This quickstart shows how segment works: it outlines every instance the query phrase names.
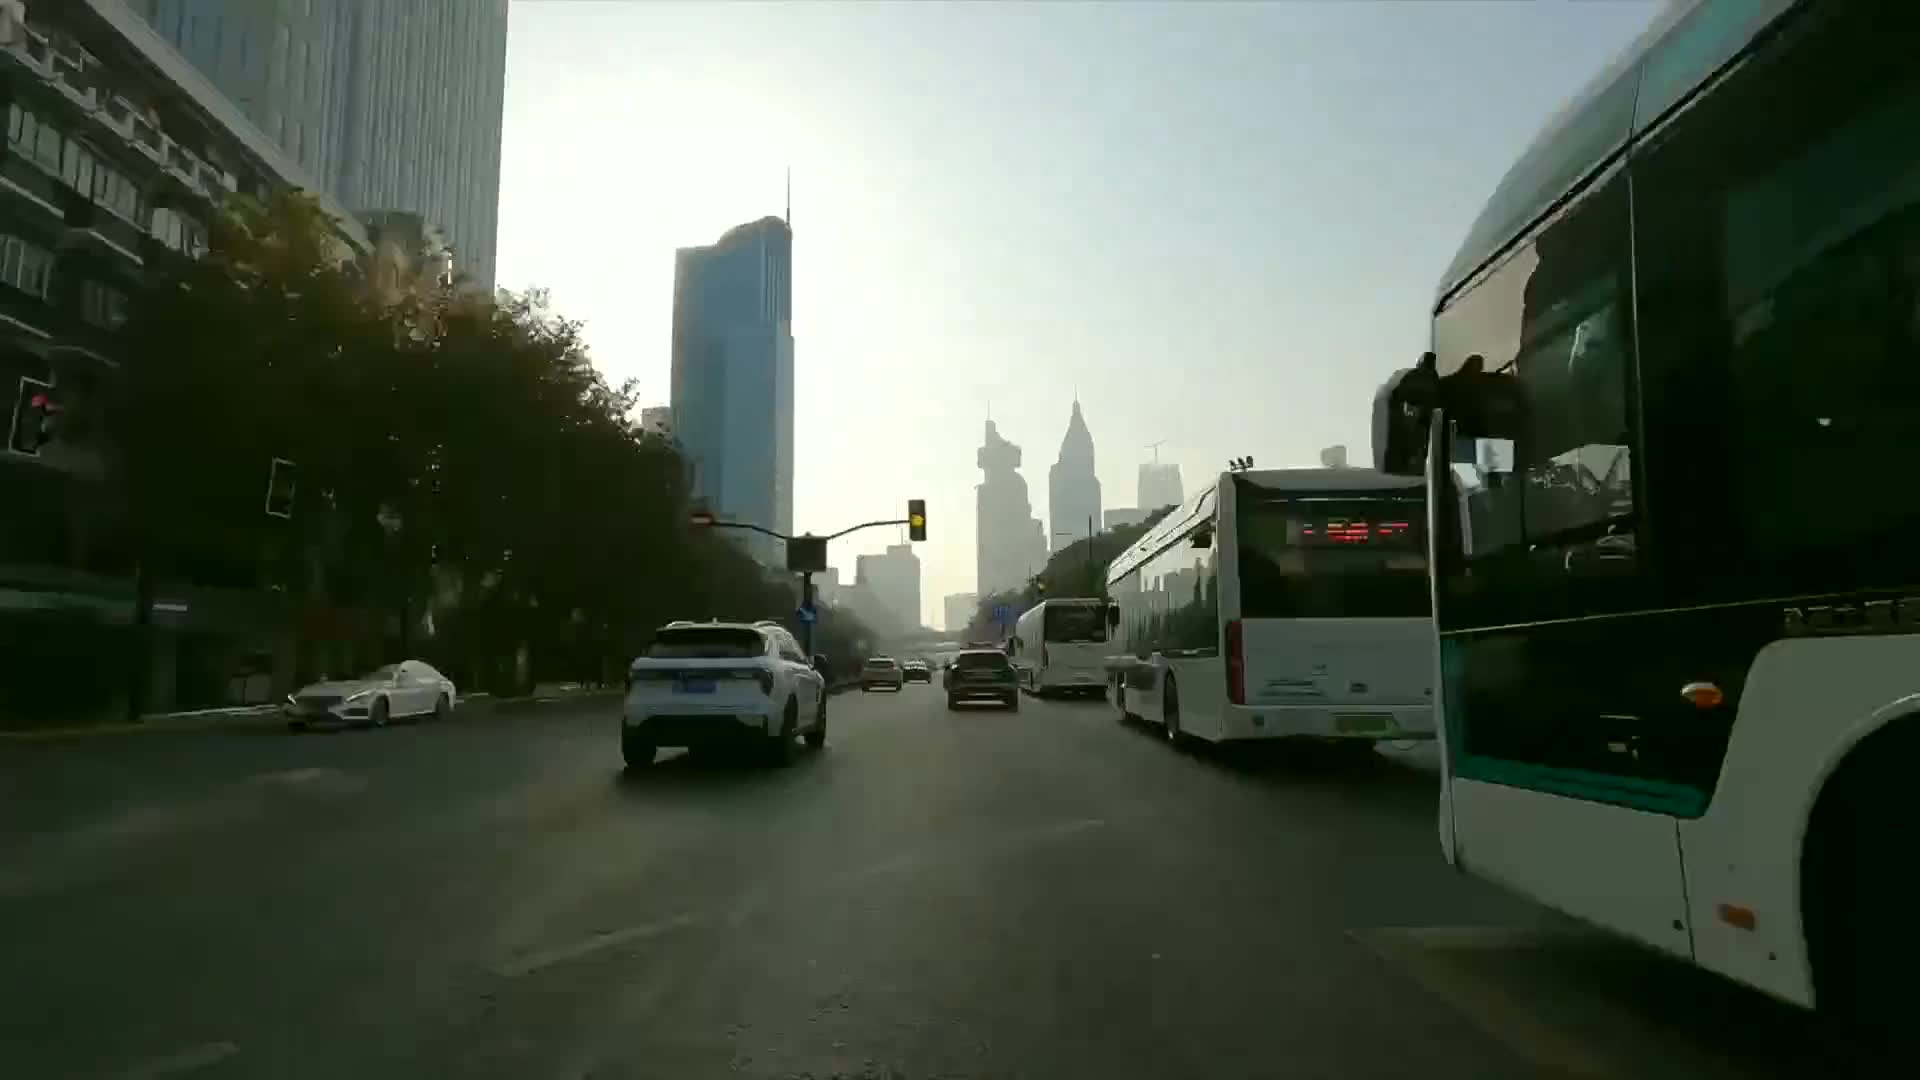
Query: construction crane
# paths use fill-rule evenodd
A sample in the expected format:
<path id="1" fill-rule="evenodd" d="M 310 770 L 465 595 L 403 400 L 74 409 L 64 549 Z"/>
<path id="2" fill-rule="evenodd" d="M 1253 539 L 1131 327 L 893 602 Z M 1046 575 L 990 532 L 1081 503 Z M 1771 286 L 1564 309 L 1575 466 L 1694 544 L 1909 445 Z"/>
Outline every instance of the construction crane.
<path id="1" fill-rule="evenodd" d="M 1159 447 L 1169 440 L 1163 439 L 1150 444 L 1146 444 L 1147 448 L 1153 452 L 1153 463 L 1158 465 L 1158 451 Z"/>

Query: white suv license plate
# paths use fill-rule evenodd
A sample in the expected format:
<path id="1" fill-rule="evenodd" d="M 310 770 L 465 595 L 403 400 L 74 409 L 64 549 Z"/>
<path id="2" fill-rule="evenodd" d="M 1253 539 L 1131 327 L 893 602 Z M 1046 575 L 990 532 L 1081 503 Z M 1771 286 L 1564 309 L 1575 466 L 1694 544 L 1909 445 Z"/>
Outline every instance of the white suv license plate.
<path id="1" fill-rule="evenodd" d="M 694 694 L 710 694 L 715 692 L 716 682 L 711 679 L 689 679 L 678 682 L 677 688 L 680 692 Z"/>

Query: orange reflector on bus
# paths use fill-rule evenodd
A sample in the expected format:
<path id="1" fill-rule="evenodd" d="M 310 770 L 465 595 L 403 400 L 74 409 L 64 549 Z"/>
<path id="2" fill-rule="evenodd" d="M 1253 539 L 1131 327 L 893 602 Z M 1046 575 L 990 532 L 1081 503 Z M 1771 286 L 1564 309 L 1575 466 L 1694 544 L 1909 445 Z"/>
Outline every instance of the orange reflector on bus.
<path id="1" fill-rule="evenodd" d="M 1727 924 L 1743 930 L 1752 931 L 1756 928 L 1756 915 L 1751 909 L 1721 902 L 1717 907 L 1717 912 L 1720 919 Z"/>
<path id="2" fill-rule="evenodd" d="M 1725 700 L 1722 690 L 1715 684 L 1708 682 L 1690 682 L 1681 688 L 1681 697 L 1699 709 L 1708 709 L 1717 707 L 1723 704 Z"/>

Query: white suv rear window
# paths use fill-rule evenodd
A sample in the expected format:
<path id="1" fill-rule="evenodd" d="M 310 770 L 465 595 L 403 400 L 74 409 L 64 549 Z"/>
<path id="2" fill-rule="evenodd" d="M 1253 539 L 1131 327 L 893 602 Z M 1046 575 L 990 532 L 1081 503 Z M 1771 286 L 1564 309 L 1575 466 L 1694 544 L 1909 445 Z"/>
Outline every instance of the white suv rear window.
<path id="1" fill-rule="evenodd" d="M 758 658 L 766 652 L 765 643 L 759 632 L 751 629 L 718 627 L 694 627 L 662 631 L 648 648 L 646 654 L 650 658 L 675 659 L 719 659 Z"/>

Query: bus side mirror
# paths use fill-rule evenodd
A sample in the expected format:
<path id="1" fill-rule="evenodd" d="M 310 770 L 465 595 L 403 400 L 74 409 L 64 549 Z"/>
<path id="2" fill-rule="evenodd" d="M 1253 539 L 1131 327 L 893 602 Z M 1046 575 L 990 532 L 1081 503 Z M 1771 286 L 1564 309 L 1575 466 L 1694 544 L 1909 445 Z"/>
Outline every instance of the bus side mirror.
<path id="1" fill-rule="evenodd" d="M 1114 628 L 1118 626 L 1120 622 L 1120 610 L 1118 605 L 1114 603 L 1109 603 L 1106 607 L 1106 622 L 1109 628 Z"/>

